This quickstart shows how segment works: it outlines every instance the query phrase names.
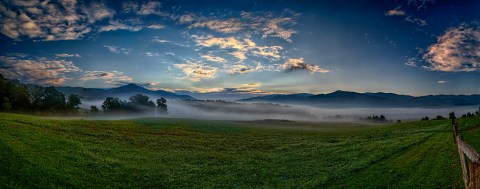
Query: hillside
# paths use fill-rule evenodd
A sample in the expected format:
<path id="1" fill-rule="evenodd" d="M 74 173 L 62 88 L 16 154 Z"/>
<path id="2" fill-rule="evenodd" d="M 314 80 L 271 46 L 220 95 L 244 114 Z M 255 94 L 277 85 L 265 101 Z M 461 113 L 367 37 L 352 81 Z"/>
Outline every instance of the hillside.
<path id="1" fill-rule="evenodd" d="M 480 105 L 480 95 L 438 95 L 418 96 L 418 97 L 406 95 L 402 95 L 391 93 L 361 93 L 345 91 L 336 91 L 328 94 L 317 94 L 317 95 L 305 93 L 295 94 L 278 94 L 241 99 L 239 102 L 267 102 L 287 104 L 308 105 L 325 107 L 342 108 L 365 107 L 441 107 L 464 106 L 471 106 Z"/>
<path id="2" fill-rule="evenodd" d="M 150 90 L 135 84 L 127 84 L 129 85 L 122 86 L 115 88 L 103 89 L 93 88 L 71 87 L 56 87 L 58 90 L 66 95 L 73 94 L 77 94 L 86 100 L 104 100 L 107 96 L 118 97 L 127 97 L 131 96 L 135 94 L 144 94 L 149 96 L 152 98 L 156 98 L 163 97 L 170 100 L 175 99 L 187 99 L 191 100 L 196 99 L 188 95 L 179 95 L 175 93 L 162 90 Z"/>

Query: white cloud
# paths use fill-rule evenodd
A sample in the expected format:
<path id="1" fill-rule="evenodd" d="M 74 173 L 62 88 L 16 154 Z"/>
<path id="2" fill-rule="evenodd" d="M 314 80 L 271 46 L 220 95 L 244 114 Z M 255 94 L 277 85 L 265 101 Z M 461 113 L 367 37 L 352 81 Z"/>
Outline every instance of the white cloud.
<path id="1" fill-rule="evenodd" d="M 172 16 L 172 18 L 177 20 L 179 24 L 188 25 L 189 29 L 196 28 L 205 28 L 222 33 L 237 33 L 242 31 L 254 34 L 261 34 L 263 38 L 270 37 L 277 37 L 285 40 L 291 42 L 291 36 L 298 32 L 290 28 L 291 27 L 296 24 L 295 18 L 300 14 L 295 13 L 292 11 L 285 11 L 285 14 L 289 14 L 291 16 L 275 16 L 274 14 L 265 12 L 260 13 L 242 12 L 239 17 L 224 18 L 223 16 L 204 16 L 191 13 L 186 13 L 180 16 Z"/>
<path id="2" fill-rule="evenodd" d="M 70 61 L 49 59 L 45 58 L 31 59 L 20 59 L 16 57 L 12 57 L 0 56 L 0 72 L 7 77 L 21 80 L 23 82 L 40 84 L 53 85 L 58 85 L 63 84 L 65 80 L 70 79 L 65 74 L 72 72 L 79 72 L 82 70 L 76 66 Z"/>
<path id="3" fill-rule="evenodd" d="M 150 2 L 140 3 L 134 2 L 126 3 L 123 5 L 125 12 L 130 13 L 134 13 L 138 15 L 144 15 L 142 16 L 151 15 L 160 15 L 162 16 L 166 14 L 161 11 L 160 10 L 162 6 L 161 2 L 153 1 L 148 1 Z"/>
<path id="4" fill-rule="evenodd" d="M 81 55 L 77 54 L 68 54 L 62 53 L 64 54 L 55 54 L 56 57 L 62 57 L 66 58 L 71 57 L 81 57 Z"/>
<path id="5" fill-rule="evenodd" d="M 110 71 L 112 72 L 106 71 L 85 71 L 85 73 L 81 79 L 84 80 L 103 80 L 107 83 L 112 84 L 119 84 L 128 83 L 132 82 L 133 79 L 131 77 L 127 76 L 122 72 L 116 71 Z"/>
<path id="6" fill-rule="evenodd" d="M 4 4 L 0 3 L 0 13 L 2 18 L 0 22 L 2 25 L 0 32 L 10 38 L 17 39 L 23 36 L 34 39 L 47 40 L 72 40 L 80 38 L 92 31 L 92 26 L 84 22 L 90 17 L 77 9 L 81 6 L 77 5 L 77 1 L 67 1 L 65 0 L 58 3 L 46 1 L 42 2 L 20 3 L 22 7 L 12 10 L 8 8 Z M 87 9 L 93 10 L 96 7 L 87 7 Z M 13 1 L 17 4 L 23 1 Z"/>
<path id="7" fill-rule="evenodd" d="M 206 65 L 206 64 L 201 63 L 197 63 L 189 61 L 186 62 L 188 63 L 182 64 L 175 64 L 175 67 L 182 70 L 182 71 L 186 76 L 186 77 L 192 81 L 198 81 L 202 79 L 214 78 L 218 68 Z"/>
<path id="8" fill-rule="evenodd" d="M 318 65 L 308 64 L 304 63 L 304 59 L 302 58 L 299 58 L 295 59 L 288 59 L 288 61 L 283 64 L 282 67 L 285 71 L 304 70 L 306 70 L 310 72 L 311 73 L 319 72 L 320 73 L 325 73 L 329 72 L 329 70 L 322 68 L 321 69 Z"/>
<path id="9" fill-rule="evenodd" d="M 292 16 L 288 17 L 285 16 L 281 17 L 277 17 L 272 14 L 256 14 L 248 12 L 242 12 L 241 17 L 249 21 L 247 27 L 263 33 L 262 38 L 270 37 L 276 37 L 281 38 L 289 42 L 292 42 L 291 37 L 294 34 L 298 32 L 294 30 L 289 28 L 297 24 L 295 19 L 299 14 L 292 11 L 286 11 Z"/>
<path id="10" fill-rule="evenodd" d="M 117 54 L 122 54 L 129 55 L 132 51 L 132 49 L 128 48 L 122 48 L 117 46 L 111 45 L 104 45 L 104 47 L 108 49 L 111 52 Z"/>
<path id="11" fill-rule="evenodd" d="M 417 18 L 413 18 L 412 16 L 409 16 L 404 19 L 408 22 L 409 22 L 413 23 L 421 27 L 427 26 L 428 24 L 425 20 Z"/>
<path id="12" fill-rule="evenodd" d="M 215 31 L 223 33 L 234 33 L 244 29 L 244 25 L 243 24 L 239 19 L 235 18 L 231 18 L 223 20 L 218 19 L 210 20 L 207 18 L 200 18 L 202 19 L 197 18 L 196 22 L 195 22 L 188 27 L 193 28 L 208 28 Z"/>
<path id="13" fill-rule="evenodd" d="M 98 21 L 100 21 L 106 18 L 113 18 L 113 16 L 117 13 L 103 4 L 102 3 L 94 2 L 93 2 L 89 5 L 91 6 L 83 6 L 81 7 L 81 11 L 85 14 L 89 23 L 94 23 Z"/>
<path id="14" fill-rule="evenodd" d="M 147 27 L 147 28 L 154 29 L 162 29 L 166 26 L 159 24 L 152 24 L 148 26 Z"/>
<path id="15" fill-rule="evenodd" d="M 385 13 L 386 16 L 404 16 L 406 15 L 405 11 L 401 10 L 401 6 L 399 6 L 394 9 L 390 10 Z"/>
<path id="16" fill-rule="evenodd" d="M 480 69 L 480 24 L 476 22 L 468 24 L 462 24 L 457 27 L 448 29 L 443 35 L 439 37 L 437 43 L 429 47 L 427 51 L 423 56 L 424 60 L 431 65 L 423 67 L 430 70 L 450 72 L 465 71 L 475 71 Z"/>
<path id="17" fill-rule="evenodd" d="M 448 81 L 444 80 L 440 80 L 436 82 L 439 84 L 444 84 L 448 83 Z"/>
<path id="18" fill-rule="evenodd" d="M 153 39 L 153 42 L 164 43 L 170 43 L 171 41 L 163 39 L 159 39 L 155 38 L 157 39 Z"/>
<path id="19" fill-rule="evenodd" d="M 214 62 L 223 63 L 227 61 L 224 58 L 216 56 L 208 55 L 201 55 L 201 57 L 209 61 Z"/>
<path id="20" fill-rule="evenodd" d="M 119 21 L 111 20 L 110 22 L 109 20 L 109 25 L 104 26 L 100 27 L 99 31 L 101 32 L 108 31 L 123 30 L 134 31 L 138 31 L 142 29 L 143 27 L 139 25 L 133 25 L 135 26 L 128 25 Z"/>

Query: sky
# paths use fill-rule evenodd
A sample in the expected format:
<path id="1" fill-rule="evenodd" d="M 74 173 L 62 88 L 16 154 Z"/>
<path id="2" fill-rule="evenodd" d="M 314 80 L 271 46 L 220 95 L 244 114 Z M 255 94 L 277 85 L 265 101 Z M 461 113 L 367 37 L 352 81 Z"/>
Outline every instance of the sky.
<path id="1" fill-rule="evenodd" d="M 1 0 L 0 5 L 0 73 L 8 78 L 17 79 L 22 82 L 42 85 L 107 88 L 133 83 L 155 90 L 165 90 L 185 94 L 196 94 L 211 98 L 232 95 L 239 98 L 269 94 L 312 93 L 327 93 L 339 90 L 361 92 L 390 92 L 417 96 L 433 94 L 480 94 L 480 1 L 474 0 L 443 1 L 437 0 L 396 0 L 380 1 L 326 0 L 320 1 L 294 0 L 194 1 L 189 0 L 167 1 L 149 1 Z"/>

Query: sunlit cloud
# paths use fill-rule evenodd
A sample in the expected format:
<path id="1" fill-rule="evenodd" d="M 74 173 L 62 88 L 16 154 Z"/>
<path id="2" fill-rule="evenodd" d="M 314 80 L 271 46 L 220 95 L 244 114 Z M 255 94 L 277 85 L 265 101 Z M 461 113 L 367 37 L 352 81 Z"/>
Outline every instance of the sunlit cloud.
<path id="1" fill-rule="evenodd" d="M 131 83 L 133 79 L 132 77 L 126 76 L 123 72 L 115 71 L 110 71 L 112 72 L 106 71 L 85 71 L 85 73 L 81 79 L 82 80 L 86 81 L 93 80 L 102 80 L 109 84 L 111 84 L 115 85 L 120 84 Z"/>
<path id="2" fill-rule="evenodd" d="M 305 70 L 310 72 L 311 73 L 319 72 L 320 73 L 325 73 L 330 72 L 329 70 L 322 68 L 317 65 L 309 64 L 304 63 L 304 59 L 302 58 L 298 58 L 296 59 L 288 59 L 288 61 L 283 64 L 282 67 L 286 72 L 297 70 Z"/>
<path id="3" fill-rule="evenodd" d="M 26 59 L 20 59 L 16 57 L 12 57 L 0 56 L 0 73 L 4 75 L 9 78 L 12 78 L 20 80 L 23 82 L 39 84 L 52 85 L 59 85 L 63 84 L 66 80 L 71 79 L 65 74 L 73 72 L 79 72 L 82 70 L 71 61 L 51 59 L 46 58 Z"/>
<path id="4" fill-rule="evenodd" d="M 222 49 L 231 49 L 235 51 L 230 53 L 230 54 L 236 57 L 241 60 L 247 59 L 247 53 L 251 55 L 257 56 L 265 58 L 269 58 L 280 59 L 279 50 L 284 49 L 280 46 L 257 46 L 252 40 L 248 39 L 241 40 L 233 37 L 220 38 L 209 35 L 207 36 L 192 36 L 197 44 L 197 46 L 210 47 L 216 46 Z"/>
<path id="5" fill-rule="evenodd" d="M 214 62 L 223 63 L 227 61 L 224 58 L 216 56 L 208 55 L 201 55 L 201 58 L 203 58 L 209 61 Z"/>
<path id="6" fill-rule="evenodd" d="M 401 10 L 401 6 L 399 6 L 394 9 L 389 10 L 384 14 L 387 16 L 404 16 L 406 15 L 405 11 Z"/>
<path id="7" fill-rule="evenodd" d="M 436 71 L 454 72 L 463 71 L 477 71 L 480 67 L 480 24 L 476 22 L 466 24 L 462 24 L 457 27 L 448 29 L 443 35 L 439 37 L 437 43 L 429 47 L 423 57 L 426 62 L 430 64 L 430 65 L 423 67 L 429 70 Z"/>
<path id="8" fill-rule="evenodd" d="M 201 63 L 197 63 L 189 61 L 186 62 L 188 63 L 180 64 L 175 64 L 175 67 L 182 70 L 182 71 L 186 76 L 186 77 L 192 81 L 198 81 L 202 79 L 214 78 L 218 68 L 214 67 Z"/>

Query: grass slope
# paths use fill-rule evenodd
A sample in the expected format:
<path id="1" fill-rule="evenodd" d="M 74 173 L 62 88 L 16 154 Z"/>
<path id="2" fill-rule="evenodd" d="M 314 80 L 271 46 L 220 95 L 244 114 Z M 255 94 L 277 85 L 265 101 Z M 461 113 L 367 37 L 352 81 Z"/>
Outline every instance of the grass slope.
<path id="1" fill-rule="evenodd" d="M 298 122 L 297 128 L 305 126 L 306 130 L 291 129 L 292 123 L 271 122 L 272 128 L 258 128 L 257 125 L 265 126 L 265 122 L 206 121 L 182 119 L 146 119 L 111 121 L 52 119 L 22 115 L 0 113 L 0 188 L 206 188 L 387 188 L 462 188 L 461 169 L 448 121 L 430 121 L 400 124 L 392 126 L 343 126 L 337 124 L 336 129 Z M 286 129 L 278 129 L 286 124 Z"/>

